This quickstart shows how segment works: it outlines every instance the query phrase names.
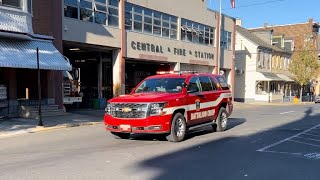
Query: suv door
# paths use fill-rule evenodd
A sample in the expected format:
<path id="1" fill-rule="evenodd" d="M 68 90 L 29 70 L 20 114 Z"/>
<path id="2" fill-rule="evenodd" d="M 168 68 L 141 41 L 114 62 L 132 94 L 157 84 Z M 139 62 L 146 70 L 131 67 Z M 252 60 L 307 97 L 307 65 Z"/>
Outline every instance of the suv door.
<path id="1" fill-rule="evenodd" d="M 190 125 L 201 123 L 202 119 L 199 114 L 201 111 L 201 106 L 204 101 L 204 98 L 202 94 L 201 93 L 201 88 L 199 78 L 196 76 L 191 78 L 190 79 L 188 83 L 187 94 L 187 96 L 186 96 L 188 104 L 187 109 L 187 124 Z"/>
<path id="2" fill-rule="evenodd" d="M 214 81 L 209 77 L 211 76 L 200 76 L 199 78 L 201 86 L 202 92 L 201 92 L 204 97 L 203 109 L 201 110 L 206 111 L 206 118 L 203 119 L 204 122 L 208 122 L 214 120 L 217 113 L 216 111 L 217 101 L 218 97 L 219 99 L 219 94 L 216 87 Z"/>

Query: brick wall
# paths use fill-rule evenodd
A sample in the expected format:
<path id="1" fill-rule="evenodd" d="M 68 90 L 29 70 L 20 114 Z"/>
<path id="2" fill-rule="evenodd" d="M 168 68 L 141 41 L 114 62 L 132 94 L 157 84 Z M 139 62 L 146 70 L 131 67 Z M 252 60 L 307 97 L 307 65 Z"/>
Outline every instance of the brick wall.
<path id="1" fill-rule="evenodd" d="M 39 34 L 46 35 L 55 37 L 53 42 L 56 48 L 63 54 L 62 35 L 62 0 L 33 0 L 33 27 L 34 33 Z M 63 104 L 62 95 L 62 71 L 48 71 L 48 98 L 55 98 L 55 102 L 61 108 Z"/>

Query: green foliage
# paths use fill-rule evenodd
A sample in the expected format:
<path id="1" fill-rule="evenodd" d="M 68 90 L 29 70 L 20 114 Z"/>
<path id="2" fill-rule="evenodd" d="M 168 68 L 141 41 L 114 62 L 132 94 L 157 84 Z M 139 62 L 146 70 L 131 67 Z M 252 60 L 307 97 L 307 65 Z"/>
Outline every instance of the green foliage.
<path id="1" fill-rule="evenodd" d="M 306 47 L 301 47 L 295 50 L 293 54 L 291 64 L 290 62 L 289 70 L 292 74 L 293 78 L 296 82 L 302 86 L 306 85 L 311 80 L 319 76 L 320 75 L 319 70 L 320 67 L 318 61 L 317 51 L 315 45 L 311 42 L 307 42 L 305 46 Z"/>

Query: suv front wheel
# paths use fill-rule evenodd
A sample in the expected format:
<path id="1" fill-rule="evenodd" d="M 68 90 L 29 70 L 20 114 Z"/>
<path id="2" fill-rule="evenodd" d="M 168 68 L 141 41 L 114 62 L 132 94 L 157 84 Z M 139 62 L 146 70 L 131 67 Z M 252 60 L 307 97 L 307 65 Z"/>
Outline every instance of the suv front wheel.
<path id="1" fill-rule="evenodd" d="M 173 118 L 171 123 L 171 127 L 170 134 L 166 137 L 168 141 L 173 142 L 178 142 L 182 141 L 185 137 L 186 131 L 186 121 L 184 116 L 180 113 L 176 113 Z"/>

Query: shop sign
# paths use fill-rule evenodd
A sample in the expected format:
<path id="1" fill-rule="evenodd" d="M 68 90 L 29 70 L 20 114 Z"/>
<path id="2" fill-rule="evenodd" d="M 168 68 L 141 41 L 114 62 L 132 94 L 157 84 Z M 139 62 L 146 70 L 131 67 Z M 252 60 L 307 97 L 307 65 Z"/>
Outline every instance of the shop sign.
<path id="1" fill-rule="evenodd" d="M 131 43 L 131 48 L 136 51 L 140 51 L 156 53 L 161 54 L 170 53 L 176 56 L 192 56 L 196 58 L 203 59 L 214 60 L 214 54 L 200 51 L 194 51 L 181 48 L 179 48 L 173 47 L 175 48 L 167 47 L 163 47 L 165 46 L 150 43 L 146 43 L 133 41 Z"/>

